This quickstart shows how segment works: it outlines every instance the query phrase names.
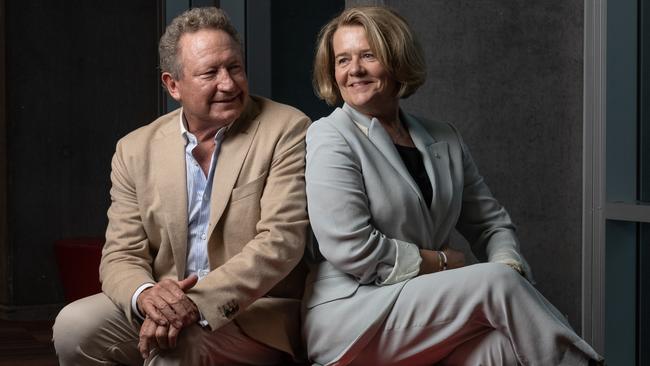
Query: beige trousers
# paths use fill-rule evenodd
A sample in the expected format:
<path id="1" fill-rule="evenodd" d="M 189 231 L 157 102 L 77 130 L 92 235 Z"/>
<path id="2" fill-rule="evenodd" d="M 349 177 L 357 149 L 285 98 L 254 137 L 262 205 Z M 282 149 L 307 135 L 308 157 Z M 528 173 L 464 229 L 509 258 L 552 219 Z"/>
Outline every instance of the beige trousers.
<path id="1" fill-rule="evenodd" d="M 281 363 L 288 357 L 285 353 L 267 346 L 245 335 L 234 321 L 215 331 L 210 331 L 197 325 L 185 328 L 180 333 L 177 346 L 174 350 L 162 351 L 154 350 L 147 360 L 143 360 L 137 348 L 139 332 L 139 325 L 130 323 L 120 309 L 104 294 L 102 293 L 78 300 L 66 306 L 57 316 L 53 329 L 53 338 L 60 365 L 149 365 L 154 366 L 165 365 L 272 365 Z"/>

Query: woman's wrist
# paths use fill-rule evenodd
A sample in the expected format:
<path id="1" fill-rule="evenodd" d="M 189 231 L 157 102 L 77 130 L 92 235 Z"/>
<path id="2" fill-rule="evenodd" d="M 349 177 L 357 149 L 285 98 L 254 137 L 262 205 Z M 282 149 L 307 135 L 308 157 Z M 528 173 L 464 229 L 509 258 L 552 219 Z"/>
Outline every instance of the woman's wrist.
<path id="1" fill-rule="evenodd" d="M 448 267 L 448 259 L 446 254 L 443 249 L 442 251 L 437 251 L 438 258 L 439 262 L 438 271 L 443 271 L 447 269 Z"/>

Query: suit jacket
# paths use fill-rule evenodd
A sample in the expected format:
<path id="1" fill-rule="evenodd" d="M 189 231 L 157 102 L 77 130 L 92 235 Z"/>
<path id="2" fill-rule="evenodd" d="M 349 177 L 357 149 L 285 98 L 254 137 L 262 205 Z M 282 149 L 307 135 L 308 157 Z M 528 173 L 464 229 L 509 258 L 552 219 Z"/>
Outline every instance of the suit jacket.
<path id="1" fill-rule="evenodd" d="M 299 313 L 306 266 L 301 264 L 308 223 L 304 185 L 304 136 L 310 120 L 298 110 L 263 98 L 252 97 L 247 100 L 245 111 L 231 126 L 224 138 L 216 167 L 211 199 L 208 250 L 211 272 L 187 293 L 214 331 L 234 319 L 248 335 L 268 345 L 294 354 L 299 346 Z M 131 133 L 119 141 L 112 162 L 111 206 L 108 211 L 109 220 L 100 268 L 103 291 L 123 310 L 127 317 L 132 318 L 131 298 L 137 288 L 143 284 L 169 278 L 176 280 L 184 278 L 187 251 L 188 213 L 184 140 L 180 131 L 180 110 L 176 110 Z"/>
<path id="2" fill-rule="evenodd" d="M 419 248 L 436 250 L 445 244 L 463 250 L 457 232 L 462 233 L 478 259 L 522 265 L 528 277 L 531 271 L 519 251 L 513 225 L 506 211 L 491 194 L 455 128 L 451 124 L 421 120 L 405 113 L 400 114 L 417 148 L 421 152 L 425 168 L 433 189 L 432 203 L 428 205 L 407 169 L 389 136 L 376 119 L 371 120 L 345 104 L 343 109 L 337 109 L 330 115 L 312 124 L 307 133 L 307 161 L 306 174 L 308 207 L 312 228 L 318 243 L 312 252 L 322 254 L 322 260 L 308 278 L 304 301 L 305 309 L 304 333 L 310 355 L 337 354 L 330 362 L 343 364 L 367 344 L 387 315 L 406 281 L 386 286 L 380 286 L 392 272 L 396 261 L 397 244 L 415 245 Z M 339 336 L 334 339 L 325 336 L 330 319 L 336 319 Z M 367 301 L 370 292 L 376 301 Z M 351 314 L 348 309 L 358 309 Z"/>

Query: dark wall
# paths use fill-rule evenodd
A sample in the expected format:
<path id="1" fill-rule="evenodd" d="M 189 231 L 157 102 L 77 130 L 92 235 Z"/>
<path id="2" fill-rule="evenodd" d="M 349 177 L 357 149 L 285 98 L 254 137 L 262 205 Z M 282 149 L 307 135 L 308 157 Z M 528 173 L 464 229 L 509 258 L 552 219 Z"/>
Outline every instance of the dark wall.
<path id="1" fill-rule="evenodd" d="M 311 80 L 312 68 L 316 39 L 321 27 L 345 8 L 345 0 L 310 1 L 308 4 L 300 0 L 284 0 L 271 2 L 272 58 L 272 98 L 280 102 L 292 105 L 301 110 L 314 120 L 330 114 L 332 109 L 314 95 Z"/>
<path id="2" fill-rule="evenodd" d="M 530 261 L 538 283 L 537 288 L 568 317 L 573 326 L 580 330 L 581 298 L 582 114 L 583 56 L 583 1 L 552 0 L 539 2 L 505 0 L 461 1 L 387 0 L 386 5 L 392 6 L 410 22 L 424 47 L 428 69 L 428 82 L 412 97 L 401 104 L 406 110 L 430 118 L 453 122 L 460 130 L 488 184 L 497 198 L 508 210 L 517 226 L 523 252 Z"/>
<path id="3" fill-rule="evenodd" d="M 99 2 L 74 0 L 62 1 L 6 0 L 6 58 L 8 161 L 8 217 L 10 256 L 12 264 L 9 284 L 9 302 L 13 305 L 58 303 L 63 301 L 53 250 L 54 240 L 68 237 L 103 236 L 106 224 L 106 211 L 109 204 L 109 183 L 110 161 L 117 139 L 129 131 L 152 120 L 158 113 L 159 87 L 157 65 L 158 12 L 157 1 L 144 0 L 103 1 Z"/>

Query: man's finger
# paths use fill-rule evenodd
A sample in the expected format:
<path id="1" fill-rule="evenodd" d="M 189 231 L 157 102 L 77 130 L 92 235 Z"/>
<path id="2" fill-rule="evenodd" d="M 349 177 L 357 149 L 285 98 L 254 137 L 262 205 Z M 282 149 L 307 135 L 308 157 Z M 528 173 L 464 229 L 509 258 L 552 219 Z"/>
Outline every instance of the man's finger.
<path id="1" fill-rule="evenodd" d="M 170 349 L 174 349 L 176 347 L 177 343 L 177 338 L 180 332 L 180 329 L 173 326 L 168 327 L 168 344 Z"/>
<path id="2" fill-rule="evenodd" d="M 158 282 L 158 285 L 162 295 L 162 291 L 168 293 L 178 299 L 182 299 L 185 295 L 184 290 L 180 287 L 179 282 L 181 281 L 177 281 L 166 279 L 162 281 Z"/>
<path id="3" fill-rule="evenodd" d="M 152 301 L 147 300 L 142 303 L 141 311 L 143 312 L 143 315 L 147 316 L 154 322 L 159 325 L 165 326 L 169 324 L 166 318 L 157 308 Z"/>
<path id="4" fill-rule="evenodd" d="M 150 351 L 152 350 L 153 344 L 152 340 L 156 330 L 157 326 L 150 318 L 146 318 L 141 327 L 139 335 L 139 339 L 138 348 L 144 360 L 149 356 Z"/>
<path id="5" fill-rule="evenodd" d="M 168 343 L 168 328 L 173 328 L 173 326 L 169 327 L 157 326 L 156 330 L 155 331 L 155 339 L 160 350 L 165 350 L 169 348 Z"/>

